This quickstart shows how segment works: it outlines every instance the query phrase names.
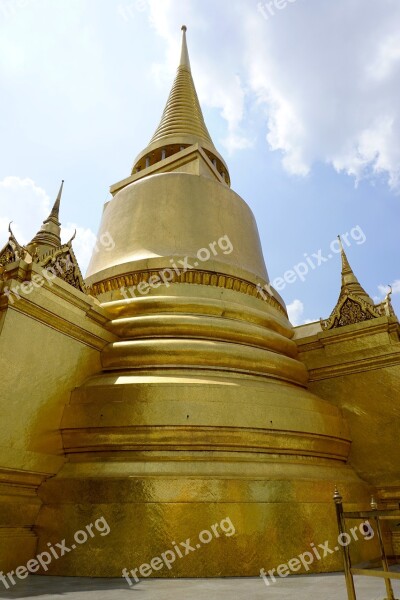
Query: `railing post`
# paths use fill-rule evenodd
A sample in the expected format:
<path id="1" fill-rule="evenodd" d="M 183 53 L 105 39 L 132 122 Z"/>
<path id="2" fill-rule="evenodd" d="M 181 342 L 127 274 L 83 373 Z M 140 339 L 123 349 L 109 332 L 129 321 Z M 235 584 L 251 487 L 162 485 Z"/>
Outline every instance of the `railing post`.
<path id="1" fill-rule="evenodd" d="M 379 517 L 377 514 L 374 518 L 378 535 L 379 542 L 381 554 L 382 567 L 385 572 L 389 572 L 389 568 L 385 551 L 382 533 Z M 385 578 L 385 582 L 386 590 L 388 597 L 386 600 L 395 600 L 394 594 L 392 586 L 390 579 Z M 378 506 L 376 501 L 372 495 L 370 504 L 372 510 L 377 510 Z"/>
<path id="2" fill-rule="evenodd" d="M 356 594 L 354 584 L 353 576 L 351 572 L 351 565 L 350 552 L 348 546 L 342 546 L 343 557 L 344 563 L 344 568 L 348 600 L 356 600 Z M 345 528 L 345 522 L 343 513 L 343 509 L 342 498 L 337 488 L 335 490 L 333 498 L 335 503 L 338 528 L 340 534 L 346 533 Z"/>

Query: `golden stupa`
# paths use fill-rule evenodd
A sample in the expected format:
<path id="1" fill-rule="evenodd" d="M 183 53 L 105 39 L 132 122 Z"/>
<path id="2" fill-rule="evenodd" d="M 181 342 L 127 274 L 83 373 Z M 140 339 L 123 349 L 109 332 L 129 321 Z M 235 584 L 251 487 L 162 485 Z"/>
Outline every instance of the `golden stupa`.
<path id="1" fill-rule="evenodd" d="M 12 233 L 1 253 L 0 322 L 1 369 L 0 480 L 0 570 L 14 569 L 61 540 L 71 540 L 75 532 L 102 517 L 109 525 L 109 535 L 94 537 L 49 565 L 47 574 L 79 576 L 121 576 L 122 570 L 149 563 L 168 549 L 226 520 L 235 530 L 198 547 L 168 568 L 153 569 L 151 577 L 254 576 L 337 536 L 332 495 L 336 484 L 348 505 L 368 504 L 372 490 L 386 506 L 400 501 L 399 424 L 400 357 L 399 324 L 388 299 L 376 306 L 359 284 L 342 249 L 343 272 L 340 299 L 329 319 L 293 329 L 283 300 L 270 285 L 254 217 L 244 200 L 231 189 L 229 172 L 206 127 L 193 82 L 184 28 L 179 68 L 159 126 L 147 147 L 135 159 L 131 175 L 111 187 L 112 198 L 104 207 L 98 240 L 113 240 L 109 245 L 97 244 L 84 283 L 70 244 L 56 240 L 61 190 L 52 213 L 30 245 L 21 247 Z M 311 572 L 341 569 L 340 552 L 312 563 Z M 62 259 L 69 264 L 68 277 L 63 270 L 38 285 L 44 269 Z M 387 544 L 399 544 L 395 530 L 387 533 Z M 354 551 L 363 556 L 370 552 L 361 544 Z"/>

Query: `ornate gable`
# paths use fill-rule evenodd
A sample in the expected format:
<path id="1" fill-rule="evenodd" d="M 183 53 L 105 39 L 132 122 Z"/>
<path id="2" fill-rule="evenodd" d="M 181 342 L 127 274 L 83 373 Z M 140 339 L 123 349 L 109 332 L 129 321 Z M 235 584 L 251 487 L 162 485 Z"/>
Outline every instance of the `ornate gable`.
<path id="1" fill-rule="evenodd" d="M 349 293 L 346 289 L 341 295 L 335 308 L 332 312 L 329 318 L 325 320 L 321 320 L 322 329 L 327 330 L 354 324 L 373 319 L 379 317 L 380 315 L 375 306 L 373 306 L 361 298 Z"/>
<path id="2" fill-rule="evenodd" d="M 0 265 L 5 266 L 10 263 L 15 261 L 18 260 L 17 255 L 15 249 L 9 240 L 2 250 L 0 252 Z"/>
<path id="3" fill-rule="evenodd" d="M 25 249 L 19 244 L 11 230 L 11 223 L 9 226 L 9 233 L 10 233 L 8 242 L 5 245 L 0 252 L 0 266 L 5 267 L 7 264 L 24 259 L 27 253 Z"/>
<path id="4" fill-rule="evenodd" d="M 349 263 L 339 235 L 339 240 L 341 252 L 342 268 L 342 279 L 341 290 L 338 301 L 329 318 L 325 320 L 321 319 L 321 326 L 323 330 L 327 330 L 363 322 L 385 315 L 389 316 L 394 314 L 390 301 L 390 292 L 381 304 L 375 305 L 373 301 L 361 286 L 352 269 Z"/>
<path id="5" fill-rule="evenodd" d="M 81 271 L 71 245 L 71 241 L 59 248 L 46 254 L 42 259 L 37 261 L 45 269 L 53 271 L 64 281 L 82 292 L 86 293 L 86 288 Z"/>

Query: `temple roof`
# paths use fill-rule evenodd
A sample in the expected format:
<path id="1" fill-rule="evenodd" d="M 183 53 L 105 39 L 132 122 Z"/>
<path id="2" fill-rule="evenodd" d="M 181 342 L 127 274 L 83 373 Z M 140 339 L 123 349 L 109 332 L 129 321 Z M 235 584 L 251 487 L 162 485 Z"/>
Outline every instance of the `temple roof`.
<path id="1" fill-rule="evenodd" d="M 328 319 L 321 319 L 321 325 L 322 329 L 327 330 L 367 321 L 383 316 L 395 316 L 390 298 L 391 292 L 389 292 L 383 302 L 375 305 L 371 298 L 360 284 L 351 267 L 345 252 L 343 246 L 340 236 L 338 236 L 340 246 L 342 266 L 341 277 L 341 291 L 336 305 Z"/>

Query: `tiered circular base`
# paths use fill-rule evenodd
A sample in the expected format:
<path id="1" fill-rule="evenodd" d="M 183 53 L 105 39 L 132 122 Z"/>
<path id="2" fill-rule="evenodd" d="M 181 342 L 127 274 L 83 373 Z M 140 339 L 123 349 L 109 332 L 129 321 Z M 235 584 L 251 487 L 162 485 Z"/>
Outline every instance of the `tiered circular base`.
<path id="1" fill-rule="evenodd" d="M 121 339 L 103 350 L 103 371 L 74 391 L 62 423 L 64 446 L 70 461 L 57 476 L 44 484 L 39 491 L 44 504 L 39 517 L 40 550 L 45 552 L 47 543 L 66 539 L 67 546 L 75 532 L 103 517 L 111 528 L 107 537 L 98 534 L 51 565 L 49 573 L 68 575 L 119 576 L 124 568 L 136 569 L 190 538 L 194 549 L 171 564 L 150 572 L 153 577 L 257 576 L 261 568 L 272 569 L 328 540 L 337 546 L 337 533 L 332 495 L 336 483 L 345 497 L 357 504 L 368 499 L 368 488 L 346 464 L 350 443 L 347 429 L 337 408 L 306 391 L 307 375 L 304 365 L 297 360 L 291 327 L 283 313 L 260 299 L 231 290 L 177 283 L 170 287 L 168 296 L 159 294 L 104 304 L 112 317 L 111 328 Z M 327 571 L 341 568 L 341 553 L 337 551 L 310 564 L 310 571 Z M 355 555 L 369 551 L 365 544 L 354 544 Z M 203 542 L 199 535 L 205 529 L 213 535 L 207 544 Z"/>

